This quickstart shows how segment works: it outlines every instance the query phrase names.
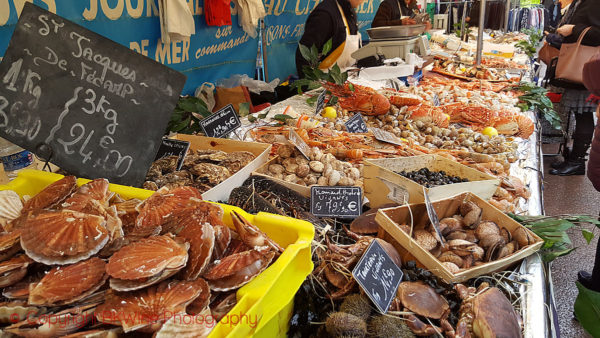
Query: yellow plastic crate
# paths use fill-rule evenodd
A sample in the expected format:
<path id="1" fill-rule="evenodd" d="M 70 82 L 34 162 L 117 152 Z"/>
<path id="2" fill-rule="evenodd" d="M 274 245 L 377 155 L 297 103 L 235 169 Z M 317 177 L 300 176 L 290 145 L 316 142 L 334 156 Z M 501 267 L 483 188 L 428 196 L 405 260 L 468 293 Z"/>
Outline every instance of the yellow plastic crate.
<path id="1" fill-rule="evenodd" d="M 229 227 L 234 228 L 230 215 L 230 211 L 235 210 L 263 231 L 285 249 L 281 255 L 271 266 L 249 283 L 237 291 L 237 304 L 229 313 L 231 319 L 227 324 L 222 320 L 213 330 L 208 337 L 285 337 L 292 311 L 294 295 L 313 268 L 311 257 L 311 242 L 314 236 L 314 227 L 308 222 L 278 215 L 261 212 L 256 215 L 248 214 L 239 208 L 224 204 L 219 204 L 224 208 L 225 214 L 224 221 Z M 12 190 L 23 196 L 33 196 L 51 183 L 63 177 L 57 174 L 34 170 L 25 170 L 20 172 L 17 178 L 6 185 L 0 186 L 0 190 Z M 109 189 L 127 199 L 135 198 L 145 199 L 152 195 L 153 191 L 119 185 L 111 184 Z M 85 179 L 78 179 L 77 184 L 82 185 L 90 181 Z M 241 318 L 237 323 L 233 323 L 235 314 Z"/>

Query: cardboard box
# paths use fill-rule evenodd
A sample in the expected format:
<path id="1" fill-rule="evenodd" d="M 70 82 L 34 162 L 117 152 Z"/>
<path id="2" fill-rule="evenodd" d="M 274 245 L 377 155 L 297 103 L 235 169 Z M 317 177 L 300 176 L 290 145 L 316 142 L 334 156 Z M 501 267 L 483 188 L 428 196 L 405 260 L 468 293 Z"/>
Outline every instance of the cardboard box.
<path id="1" fill-rule="evenodd" d="M 520 249 L 509 256 L 477 266 L 462 270 L 455 275 L 451 272 L 432 254 L 418 245 L 416 241 L 402 230 L 398 225 L 403 224 L 413 225 L 413 230 L 422 229 L 430 223 L 425 203 L 412 204 L 391 208 L 379 209 L 375 219 L 380 227 L 378 237 L 390 242 L 399 252 L 403 261 L 414 260 L 422 267 L 426 268 L 448 283 L 462 282 L 472 278 L 503 270 L 537 251 L 543 244 L 543 240 L 528 229 L 512 219 L 490 204 L 471 193 L 464 193 L 454 197 L 431 203 L 440 219 L 452 216 L 459 213 L 458 209 L 463 201 L 472 201 L 482 208 L 482 220 L 492 221 L 513 233 L 516 228 L 523 227 L 535 239 L 535 243 Z"/>
<path id="2" fill-rule="evenodd" d="M 431 201 L 441 200 L 465 192 L 471 192 L 486 200 L 492 197 L 500 183 L 500 180 L 492 176 L 438 155 L 423 155 L 419 156 L 382 159 L 372 159 L 364 161 L 364 193 L 371 203 L 371 207 L 375 208 L 388 203 L 417 203 L 424 202 L 423 186 L 397 173 L 403 171 L 412 171 L 427 168 L 432 171 L 438 171 L 442 170 L 451 175 L 469 179 L 469 182 L 450 184 L 429 188 L 425 188 Z"/>
<path id="3" fill-rule="evenodd" d="M 226 152 L 247 151 L 252 153 L 257 157 L 243 168 L 219 184 L 202 194 L 203 199 L 211 201 L 227 201 L 232 190 L 237 187 L 241 186 L 246 179 L 251 175 L 251 173 L 263 165 L 268 159 L 271 147 L 271 144 L 252 142 L 247 142 L 221 138 L 214 138 L 182 134 L 179 134 L 172 138 L 190 142 L 190 150 L 204 149 L 219 150 Z"/>

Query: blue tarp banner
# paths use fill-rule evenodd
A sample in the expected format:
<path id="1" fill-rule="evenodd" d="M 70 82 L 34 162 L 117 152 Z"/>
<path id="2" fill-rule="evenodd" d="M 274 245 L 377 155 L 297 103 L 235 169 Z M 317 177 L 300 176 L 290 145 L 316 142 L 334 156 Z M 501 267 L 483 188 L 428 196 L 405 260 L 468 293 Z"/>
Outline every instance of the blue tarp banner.
<path id="1" fill-rule="evenodd" d="M 214 82 L 220 79 L 227 78 L 234 74 L 246 74 L 253 78 L 255 73 L 258 48 L 258 40 L 245 33 L 238 24 L 237 9 L 232 1 L 232 26 L 215 27 L 207 26 L 203 16 L 203 0 L 186 0 L 195 18 L 196 32 L 188 41 L 173 42 L 166 45 L 161 42 L 158 6 L 158 0 L 0 0 L 0 56 L 4 54 L 24 3 L 31 2 L 37 5 L 115 41 L 183 73 L 188 77 L 183 93 L 190 94 L 204 82 Z M 302 35 L 307 16 L 320 0 L 265 0 L 264 4 L 267 11 L 265 34 L 267 44 L 266 51 L 269 81 L 275 78 L 284 79 L 295 72 L 295 51 L 298 41 Z M 358 17 L 363 39 L 381 0 L 366 0 L 364 4 L 358 8 Z"/>

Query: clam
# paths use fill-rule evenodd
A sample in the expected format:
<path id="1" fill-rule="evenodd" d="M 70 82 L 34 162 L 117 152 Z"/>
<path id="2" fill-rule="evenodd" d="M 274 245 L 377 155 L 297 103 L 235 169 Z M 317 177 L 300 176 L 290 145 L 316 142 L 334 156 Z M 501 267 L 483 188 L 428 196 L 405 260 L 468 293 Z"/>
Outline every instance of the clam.
<path id="1" fill-rule="evenodd" d="M 413 236 L 415 240 L 418 244 L 421 247 L 425 250 L 429 251 L 434 249 L 437 245 L 437 241 L 434 235 L 429 232 L 425 230 L 415 230 L 413 234 Z"/>
<path id="2" fill-rule="evenodd" d="M 42 306 L 49 306 L 70 304 L 82 299 L 90 295 L 100 288 L 105 282 L 107 278 L 104 261 L 96 257 L 72 265 L 63 267 L 55 267 L 46 274 L 39 283 L 33 283 L 30 288 L 29 299 L 28 304 Z"/>
<path id="3" fill-rule="evenodd" d="M 486 237 L 492 235 L 499 235 L 500 233 L 500 229 L 498 225 L 494 222 L 490 221 L 483 221 L 478 224 L 476 229 L 475 231 L 475 235 L 477 239 L 481 240 Z"/>
<path id="4" fill-rule="evenodd" d="M 443 235 L 453 232 L 453 231 L 462 230 L 462 221 L 458 219 L 451 217 L 447 218 L 443 218 L 440 222 L 440 225 L 444 224 L 444 230 L 442 230 Z"/>
<path id="5" fill-rule="evenodd" d="M 502 236 L 498 235 L 488 235 L 480 240 L 479 245 L 485 249 L 488 250 L 492 247 L 498 245 L 503 245 L 505 244 L 504 239 Z"/>
<path id="6" fill-rule="evenodd" d="M 452 273 L 454 274 L 460 272 L 460 268 L 455 264 L 451 262 L 442 262 L 442 265 Z"/>
<path id="7" fill-rule="evenodd" d="M 512 241 L 512 235 L 509 230 L 504 227 L 503 226 L 500 230 L 500 234 L 504 239 L 506 243 L 508 243 Z"/>
<path id="8" fill-rule="evenodd" d="M 483 259 L 485 254 L 485 250 L 481 247 L 479 246 L 475 246 L 473 249 L 472 254 L 473 258 L 477 261 L 479 261 Z"/>
<path id="9" fill-rule="evenodd" d="M 480 220 L 482 215 L 482 209 L 473 202 L 469 201 L 463 203 L 460 207 L 460 212 L 463 217 L 463 223 L 468 227 L 472 228 L 476 226 Z"/>
<path id="10" fill-rule="evenodd" d="M 449 262 L 453 263 L 460 268 L 463 264 L 463 258 L 450 251 L 446 252 L 445 252 L 438 257 L 438 259 L 442 262 Z"/>
<path id="11" fill-rule="evenodd" d="M 471 242 L 464 240 L 458 239 L 454 239 L 456 240 L 451 240 L 447 243 L 451 251 L 460 256 L 465 256 L 469 255 L 474 251 L 477 246 L 477 245 Z"/>
<path id="12" fill-rule="evenodd" d="M 535 243 L 535 238 L 531 235 L 529 231 L 522 227 L 519 227 L 513 231 L 513 235 L 514 239 L 518 242 L 519 246 L 520 247 L 524 247 L 531 244 Z"/>
<path id="13" fill-rule="evenodd" d="M 466 232 L 463 230 L 455 230 L 457 231 L 450 232 L 446 237 L 447 240 L 453 240 L 457 239 L 466 240 L 467 236 Z"/>
<path id="14" fill-rule="evenodd" d="M 473 255 L 470 255 L 463 257 L 463 266 L 462 264 L 461 268 L 467 269 L 471 267 L 472 267 L 475 262 Z"/>

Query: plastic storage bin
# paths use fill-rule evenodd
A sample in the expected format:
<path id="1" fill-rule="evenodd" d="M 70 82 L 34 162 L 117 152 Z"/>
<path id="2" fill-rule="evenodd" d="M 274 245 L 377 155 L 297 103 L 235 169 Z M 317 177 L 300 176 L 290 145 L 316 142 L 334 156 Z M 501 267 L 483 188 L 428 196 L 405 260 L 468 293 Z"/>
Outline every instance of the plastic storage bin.
<path id="1" fill-rule="evenodd" d="M 230 216 L 230 211 L 235 210 L 252 223 L 258 227 L 285 249 L 279 258 L 267 269 L 252 281 L 237 291 L 237 305 L 230 311 L 229 315 L 246 315 L 250 320 L 243 319 L 236 323 L 225 323 L 219 322 L 208 337 L 285 337 L 292 311 L 295 293 L 313 268 L 311 257 L 311 242 L 314 236 L 314 228 L 311 223 L 287 217 L 261 212 L 256 215 L 248 214 L 239 208 L 223 204 L 219 204 L 224 208 L 225 214 L 224 221 L 229 227 L 234 228 Z M 25 170 L 20 172 L 17 178 L 6 185 L 0 186 L 0 190 L 12 190 L 23 196 L 33 196 L 51 183 L 63 177 L 57 174 L 34 170 Z M 136 198 L 143 199 L 150 197 L 154 192 L 146 190 L 119 185 L 111 184 L 110 190 L 119 194 L 126 199 Z M 78 179 L 77 184 L 81 185 L 90 181 L 85 179 Z"/>

